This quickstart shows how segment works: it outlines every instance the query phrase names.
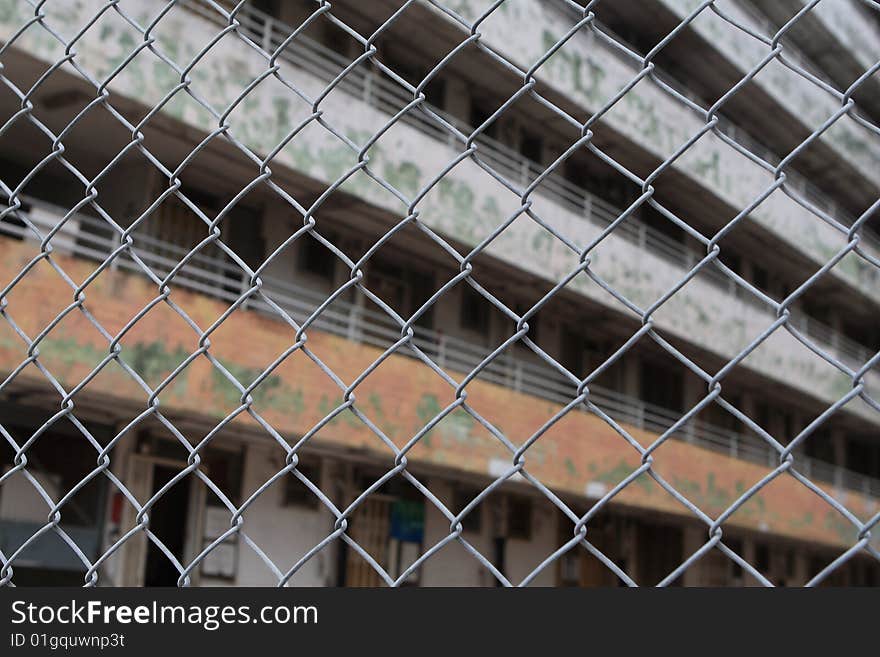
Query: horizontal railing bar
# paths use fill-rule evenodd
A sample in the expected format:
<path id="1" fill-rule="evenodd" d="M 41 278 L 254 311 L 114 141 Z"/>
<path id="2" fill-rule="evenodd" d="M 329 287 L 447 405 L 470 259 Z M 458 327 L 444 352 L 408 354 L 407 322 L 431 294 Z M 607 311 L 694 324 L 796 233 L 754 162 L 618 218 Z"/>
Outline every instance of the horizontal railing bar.
<path id="1" fill-rule="evenodd" d="M 576 386 L 540 359 L 534 362 L 506 353 L 488 364 L 477 377 L 509 388 L 514 380 L 519 390 L 564 405 L 576 396 Z M 325 310 L 313 324 L 317 328 L 384 349 L 401 337 L 400 328 L 386 315 L 340 299 Z M 206 295 L 232 302 L 248 287 L 244 272 L 234 264 L 197 253 L 178 272 L 172 283 Z M 691 420 L 673 435 L 677 438 L 711 449 L 766 464 L 778 455 L 757 437 L 747 436 L 697 420 Z M 611 389 L 590 385 L 591 400 L 612 417 L 658 433 L 664 432 L 680 418 L 680 413 L 650 404 Z M 100 235 L 110 226 L 84 213 L 74 216 L 52 240 L 53 249 L 103 262 L 118 245 L 118 240 Z M 487 348 L 422 327 L 416 327 L 413 343 L 442 362 L 442 367 L 466 373 L 477 367 L 488 353 Z M 298 321 L 305 320 L 326 297 L 311 290 L 263 275 L 263 292 Z M 879 480 L 804 456 L 798 456 L 799 463 L 807 463 L 812 474 L 827 471 L 826 481 L 861 491 L 880 491 Z M 162 267 L 165 275 L 180 261 L 152 252 L 145 247 L 159 248 L 170 254 L 187 255 L 191 250 L 148 236 L 134 234 L 132 250 L 150 267 Z M 26 239 L 35 237 L 29 228 L 0 221 L 0 232 Z M 35 199 L 21 198 L 24 202 L 60 218 L 67 214 L 63 209 Z M 142 268 L 123 252 L 113 262 L 117 267 L 144 275 Z M 276 316 L 266 302 L 255 297 L 247 301 L 249 308 Z M 57 225 L 47 218 L 23 212 L 35 226 L 50 229 Z M 211 269 L 199 268 L 198 263 L 203 263 Z M 358 322 L 353 328 L 352 317 Z"/>

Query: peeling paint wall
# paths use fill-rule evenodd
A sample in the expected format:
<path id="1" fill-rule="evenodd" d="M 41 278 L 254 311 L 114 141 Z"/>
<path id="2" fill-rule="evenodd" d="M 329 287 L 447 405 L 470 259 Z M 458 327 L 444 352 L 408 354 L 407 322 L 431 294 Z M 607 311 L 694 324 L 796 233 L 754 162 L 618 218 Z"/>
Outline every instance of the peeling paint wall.
<path id="1" fill-rule="evenodd" d="M 640 69 L 586 30 L 574 36 L 537 71 L 536 77 L 590 112 L 598 110 L 636 76 Z M 705 125 L 705 121 L 649 80 L 641 80 L 603 117 L 607 124 L 661 160 L 665 160 Z M 528 69 L 572 28 L 576 20 L 560 12 L 555 4 L 531 0 L 512 0 L 479 25 L 482 39 L 524 70 Z M 730 206 L 739 210 L 746 207 L 773 182 L 773 177 L 710 133 L 702 137 L 675 162 L 674 168 L 694 183 L 695 189 L 706 190 Z M 762 203 L 749 217 L 820 265 L 845 244 L 845 237 L 777 191 Z M 848 256 L 830 274 L 854 286 L 873 299 L 880 299 L 880 291 L 873 268 L 856 257 Z M 462 2 L 461 14 L 472 21 L 481 14 L 481 6 Z M 513 45 L 508 36 L 514 33 L 521 36 Z M 448 20 L 440 11 L 437 17 Z M 529 25 L 529 30 L 522 30 L 521 25 Z"/>
<path id="2" fill-rule="evenodd" d="M 811 8 L 811 12 L 820 19 L 822 23 L 839 43 L 849 51 L 852 56 L 867 70 L 874 66 L 880 58 L 880 30 L 868 20 L 860 8 L 848 0 L 837 0 L 833 2 L 820 2 Z M 808 2 L 804 0 L 799 0 L 799 4 L 807 6 Z M 872 7 L 865 10 L 872 11 Z"/>
<path id="3" fill-rule="evenodd" d="M 754 80 L 759 87 L 812 131 L 819 127 L 841 107 L 828 93 L 811 84 L 805 83 L 800 76 L 774 60 L 764 67 Z M 743 75 L 750 71 L 765 58 L 769 50 L 768 46 L 731 25 L 711 10 L 705 10 L 690 24 L 691 28 L 738 68 Z M 854 167 L 872 184 L 877 184 L 876 172 L 880 167 L 880 141 L 865 128 L 845 118 L 836 122 L 820 136 L 819 141 L 832 149 L 843 159 Z M 698 0 L 657 0 L 683 21 L 702 3 Z M 736 3 L 727 3 L 724 8 L 725 15 L 740 24 L 754 28 L 760 33 L 765 31 L 753 18 Z M 828 4 L 819 2 L 817 9 Z M 853 12 L 848 3 L 844 3 Z"/>
<path id="4" fill-rule="evenodd" d="M 657 326 L 727 359 L 734 356 L 774 320 L 772 316 L 744 303 L 703 280 L 693 280 L 655 313 Z M 469 245 L 477 245 L 519 207 L 513 195 L 468 160 L 451 171 L 419 202 L 420 221 Z M 684 269 L 613 234 L 591 254 L 592 268 L 632 302 L 646 309 L 682 278 Z M 386 133 L 370 151 L 370 167 L 410 199 L 451 161 L 455 152 L 408 125 L 397 125 Z M 267 153 L 310 113 L 310 106 L 277 82 L 265 80 L 229 114 L 230 132 L 258 153 Z M 745 366 L 832 403 L 846 393 L 852 383 L 784 332 L 778 332 L 744 362 Z M 600 103 L 632 72 L 598 47 L 582 50 L 591 42 L 575 39 L 545 66 L 543 75 L 578 98 Z M 578 257 L 533 222 L 520 217 L 485 249 L 489 254 L 554 283 L 578 266 Z M 232 101 L 265 67 L 265 61 L 230 36 L 192 70 L 193 88 L 219 108 Z M 358 160 L 347 144 L 314 124 L 295 137 L 272 164 L 287 166 L 327 184 L 342 177 Z M 690 127 L 681 111 L 656 91 L 638 86 L 621 105 L 629 133 L 652 141 L 658 149 L 676 147 Z M 135 32 L 110 12 L 91 29 L 98 38 L 81 42 L 77 59 L 98 78 L 108 75 L 135 46 Z M 145 99 L 161 98 L 178 82 L 170 67 L 144 54 L 132 61 L 111 85 L 113 93 Z M 188 62 L 216 28 L 181 9 L 166 16 L 155 30 L 160 46 L 178 62 Z M 387 121 L 387 116 L 337 90 L 321 103 L 327 120 L 359 145 Z M 484 25 L 489 40 L 497 29 L 527 20 L 543 29 L 528 30 L 522 58 L 539 51 L 560 35 L 564 24 L 556 13 L 520 1 Z M 764 203 L 771 216 L 826 261 L 840 245 L 826 234 L 827 225 L 806 218 L 797 205 L 778 191 Z M 731 166 L 729 148 L 691 149 L 695 174 L 735 195 L 752 185 L 758 173 L 741 163 Z M 598 227 L 541 195 L 534 196 L 534 212 L 581 246 L 599 234 Z M 402 218 L 407 213 L 403 203 L 360 172 L 343 183 L 342 189 Z M 208 112 L 179 95 L 166 105 L 166 114 L 206 131 L 217 125 Z M 49 60 L 62 54 L 41 29 L 27 31 L 21 45 Z M 622 311 L 623 306 L 583 275 L 571 282 L 568 288 Z M 308 95 L 319 95 L 325 83 L 300 70 L 289 67 L 283 71 Z M 21 3 L 0 13 L 0 26 L 7 33 L 25 19 Z M 79 25 L 96 3 L 85 2 L 70 8 L 69 25 Z M 269 244 L 277 244 L 286 228 L 267 216 Z M 291 277 L 290 260 L 278 259 L 267 272 Z M 846 408 L 871 420 L 875 414 L 857 400 Z M 847 258 L 836 268 L 858 275 L 855 258 Z M 139 20 L 146 22 L 157 4 L 143 3 Z M 880 299 L 880 287 L 865 280 L 862 286 Z"/>

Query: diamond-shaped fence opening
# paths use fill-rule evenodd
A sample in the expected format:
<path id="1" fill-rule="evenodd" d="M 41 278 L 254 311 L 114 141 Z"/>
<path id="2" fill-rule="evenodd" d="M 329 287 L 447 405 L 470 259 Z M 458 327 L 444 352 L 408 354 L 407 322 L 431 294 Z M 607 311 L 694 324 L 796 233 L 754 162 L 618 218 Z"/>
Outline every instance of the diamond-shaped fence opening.
<path id="1" fill-rule="evenodd" d="M 0 11 L 0 525 L 0 583 L 11 585 L 336 585 L 359 586 L 876 585 L 880 580 L 876 538 L 880 495 L 878 363 L 880 164 L 880 4 L 841 0 L 832 12 L 801 2 L 594 2 L 514 0 L 495 2 L 229 2 L 218 0 L 41 2 L 9 0 Z"/>

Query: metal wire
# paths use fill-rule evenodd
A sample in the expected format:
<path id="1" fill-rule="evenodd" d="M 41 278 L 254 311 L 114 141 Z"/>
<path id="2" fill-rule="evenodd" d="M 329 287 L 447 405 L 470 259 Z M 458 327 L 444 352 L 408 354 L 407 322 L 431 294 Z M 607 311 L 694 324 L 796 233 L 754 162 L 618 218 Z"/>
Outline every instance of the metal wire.
<path id="1" fill-rule="evenodd" d="M 19 182 L 0 179 L 6 206 L 0 217 L 35 245 L 30 258 L 0 291 L 0 314 L 24 345 L 25 357 L 5 374 L 0 393 L 7 394 L 29 373 L 38 371 L 54 403 L 54 414 L 22 442 L 0 417 L 0 434 L 14 453 L 13 467 L 0 476 L 0 486 L 16 474 L 24 476 L 46 503 L 46 522 L 11 553 L 0 552 L 0 583 L 15 584 L 15 565 L 45 533 L 58 535 L 81 562 L 86 586 L 102 584 L 101 568 L 133 538 L 144 536 L 175 566 L 179 586 L 189 586 L 194 569 L 231 537 L 250 547 L 283 586 L 314 556 L 340 542 L 362 557 L 389 586 L 401 585 L 448 543 L 458 543 L 502 585 L 527 585 L 567 553 L 585 548 L 627 586 L 635 580 L 590 540 L 591 521 L 639 478 L 649 477 L 706 529 L 705 542 L 659 583 L 671 584 L 708 552 L 716 549 L 764 585 L 772 583 L 725 539 L 725 522 L 777 479 L 792 478 L 821 499 L 858 535 L 856 541 L 808 581 L 817 585 L 859 553 L 880 559 L 870 539 L 880 513 L 864 519 L 848 509 L 846 495 L 814 483 L 810 460 L 795 451 L 855 398 L 876 414 L 880 409 L 866 382 L 880 355 L 858 345 L 834 350 L 797 315 L 795 304 L 847 257 L 856 257 L 876 276 L 880 258 L 866 227 L 880 205 L 880 198 L 855 218 L 835 204 L 822 205 L 820 193 L 794 171 L 795 161 L 846 118 L 876 141 L 880 128 L 857 103 L 858 93 L 880 69 L 880 61 L 843 90 L 813 71 L 786 37 L 813 12 L 818 0 L 808 3 L 776 32 L 748 21 L 717 0 L 704 0 L 647 52 L 640 52 L 601 25 L 603 2 L 548 2 L 567 19 L 568 30 L 526 66 L 480 30 L 513 3 L 497 0 L 470 14 L 443 0 L 405 1 L 370 33 L 359 33 L 327 0 L 315 0 L 310 16 L 300 26 L 288 26 L 253 9 L 249 4 L 154 2 L 145 13 L 134 2 L 88 2 L 95 10 L 77 25 L 64 24 L 45 2 L 27 2 L 29 16 L 0 48 L 0 82 L 20 107 L 0 128 L 0 138 L 26 129 L 48 139 L 52 150 Z M 786 333 L 852 382 L 850 387 L 795 436 L 773 436 L 724 396 L 724 379 L 776 333 Z M 726 238 L 775 192 L 781 192 L 844 242 L 783 299 L 775 299 L 722 263 Z M 770 469 L 719 514 L 710 515 L 658 472 L 659 448 L 687 426 L 699 426 L 698 414 L 712 404 L 726 410 L 756 437 L 748 447 Z M 530 449 L 569 413 L 588 412 L 609 425 L 641 463 L 582 513 L 530 472 Z M 516 583 L 463 535 L 462 520 L 503 485 L 514 480 L 527 483 L 570 522 L 571 538 Z M 702 232 L 654 196 L 680 161 L 708 133 L 769 174 L 772 180 L 715 233 Z M 716 371 L 707 371 L 686 355 L 655 317 L 690 281 L 710 276 L 720 295 L 731 291 L 767 315 L 763 330 Z M 639 324 L 627 341 L 587 375 L 570 371 L 535 341 L 528 322 L 578 280 L 606 291 L 617 310 Z M 462 511 L 452 511 L 411 468 L 410 454 L 440 422 L 455 413 L 465 413 L 510 454 L 508 464 Z M 365 501 L 391 479 L 404 479 L 449 522 L 449 532 L 396 577 L 351 536 L 350 518 Z M 722 116 L 736 94 L 774 63 L 797 75 L 798 83 L 832 101 L 836 108 L 788 153 L 774 154 Z M 762 51 L 764 57 L 708 107 L 655 65 L 672 41 L 710 13 Z M 514 310 L 482 283 L 474 264 L 517 221 L 533 222 L 578 261 L 530 308 Z M 642 176 L 594 143 L 609 115 L 647 83 L 660 90 L 700 127 Z M 362 382 L 396 353 L 413 358 L 446 382 L 454 398 L 400 446 L 371 419 L 357 393 Z M 334 518 L 333 530 L 292 564 L 277 564 L 248 532 L 248 509 L 279 479 L 296 476 Z M 705 383 L 705 394 L 684 414 L 666 414 L 653 425 L 644 420 L 646 405 L 601 389 L 594 381 L 639 343 L 648 340 Z M 465 160 L 477 166 L 518 202 L 517 210 L 467 248 L 423 219 L 423 199 Z M 386 472 L 344 506 L 300 469 L 300 454 L 327 425 L 342 415 L 370 430 L 385 458 Z M 368 287 L 364 269 L 403 230 L 414 230 L 437 248 L 458 271 L 408 317 Z M 507 353 L 515 343 L 524 346 L 539 362 L 530 378 L 533 394 L 559 403 L 558 412 L 522 443 L 515 442 L 468 399 L 468 387 L 477 377 L 498 377 L 516 365 Z M 516 326 L 513 332 L 490 350 L 461 355 L 452 368 L 433 348 L 442 338 L 422 332 L 416 322 L 453 288 L 467 285 Z M 261 414 L 255 399 L 272 371 L 300 353 L 338 388 L 340 402 L 302 436 L 286 436 Z M 285 466 L 238 505 L 213 481 L 202 460 L 213 437 L 247 415 L 284 453 Z M 151 528 L 151 509 L 176 483 L 195 476 L 228 510 L 230 527 L 184 564 Z M 620 91 L 579 119 L 543 79 L 554 56 L 586 36 L 610 47 L 632 71 L 632 77 L 614 81 Z M 427 103 L 425 87 L 466 50 L 521 82 L 480 126 L 468 126 Z M 639 191 L 636 200 L 624 210 L 599 202 L 589 216 L 599 230 L 588 243 L 561 231 L 537 209 L 537 194 L 583 208 L 587 193 L 561 178 L 561 168 L 574 153 L 587 153 L 611 167 Z M 391 197 L 401 209 L 397 220 L 358 260 L 351 259 L 334 234 L 323 229 L 318 210 L 357 176 Z M 431 10 L 434 21 L 456 26 L 461 38 L 416 85 L 383 60 L 377 43 L 414 4 Z M 250 380 L 244 380 L 213 354 L 211 338 L 233 314 L 260 311 L 284 323 L 293 333 L 287 350 Z M 612 234 L 630 240 L 683 266 L 681 278 L 650 303 L 639 303 L 598 274 L 593 257 Z M 114 466 L 114 450 L 149 422 L 158 422 L 188 453 L 187 466 L 146 501 L 139 501 Z M 277 154 L 307 129 L 319 129 L 349 149 L 354 160 L 309 203 L 296 199 L 278 180 Z M 71 499 L 88 483 L 104 479 L 135 512 L 135 523 L 93 559 L 61 525 Z M 444 140 L 455 153 L 413 192 L 396 187 L 370 157 L 376 142 L 397 125 L 413 125 Z M 126 352 L 126 338 L 156 306 L 164 306 L 188 324 L 197 345 L 158 385 L 149 385 Z M 580 136 L 550 165 L 530 162 L 485 135 L 490 125 L 527 98 Z M 256 268 L 245 262 L 223 222 L 231 210 L 255 189 L 269 192 L 302 221 Z M 162 402 L 170 388 L 195 361 L 204 361 L 240 394 L 238 406 L 199 439 Z M 347 300 L 354 291 L 368 299 L 381 355 L 352 380 L 338 376 L 308 339 L 313 330 L 342 333 Z M 58 499 L 33 474 L 28 452 L 41 436 L 61 422 L 69 422 L 96 453 L 95 467 Z M 230 118 L 269 79 L 309 106 L 308 116 L 271 149 L 255 152 Z M 184 172 L 201 154 L 219 142 L 238 152 L 250 166 L 250 181 L 216 217 L 206 214 L 184 189 Z M 326 297 L 304 299 L 301 289 L 286 293 L 264 273 L 293 243 L 315 239 L 350 272 L 347 280 Z M 141 411 L 107 441 L 97 439 L 81 416 L 76 397 L 109 368 L 120 368 L 142 390 Z M 62 381 L 40 352 L 48 335 L 75 317 L 88 323 L 106 343 L 100 362 L 74 385 Z M 108 209 L 102 183 L 129 154 L 137 154 L 165 180 L 161 193 L 127 226 Z M 88 294 L 103 273 L 119 267 L 144 276 L 155 286 L 154 296 L 116 332 L 106 329 Z M 229 40 L 262 57 L 263 70 L 222 106 L 211 100 L 193 71 Z M 210 117 L 211 131 L 189 141 L 185 155 L 176 166 L 156 155 L 144 133 L 181 97 Z M 176 84 L 135 124 L 113 90 L 115 79 L 136 59 L 144 56 L 175 72 Z M 197 245 L 155 255 L 138 234 L 167 199 L 177 199 L 204 224 Z M 15 288 L 47 266 L 71 289 L 70 303 L 36 333 L 27 333 L 15 319 L 33 301 L 15 296 Z M 96 116 L 130 134 L 128 143 L 91 179 L 64 143 L 82 122 Z M 29 211 L 28 183 L 48 166 L 61 167 L 82 185 L 82 198 L 47 223 Z M 60 131 L 50 129 L 33 100 L 60 70 L 91 88 L 88 104 Z M 107 74 L 97 78 L 78 51 L 91 30 L 110 14 L 138 35 Z M 337 124 L 326 100 L 337 90 L 363 96 L 368 84 L 376 84 L 369 101 L 385 112 L 379 129 L 355 138 Z M 184 9 L 215 26 L 214 36 L 182 64 L 162 33 L 169 16 Z M 57 57 L 29 88 L 19 87 L 7 56 L 35 33 L 50 43 Z M 688 250 L 655 231 L 634 232 L 629 217 L 648 206 L 686 233 L 703 251 Z M 330 24 L 359 44 L 360 54 L 346 59 L 312 44 L 301 32 L 316 24 Z M 174 297 L 183 287 L 222 297 L 227 310 L 208 326 L 198 321 Z M 192 271 L 211 271 L 213 253 L 243 282 L 238 290 L 206 291 Z M 89 220 L 107 236 L 88 245 L 64 243 L 66 226 Z M 55 249 L 99 261 L 85 278 L 67 272 Z M 290 74 L 289 63 L 316 73 L 327 85 L 311 95 Z M 655 429 L 653 443 L 640 439 L 632 426 Z M 880 4 L 865 0 L 864 9 L 876 13 Z"/>

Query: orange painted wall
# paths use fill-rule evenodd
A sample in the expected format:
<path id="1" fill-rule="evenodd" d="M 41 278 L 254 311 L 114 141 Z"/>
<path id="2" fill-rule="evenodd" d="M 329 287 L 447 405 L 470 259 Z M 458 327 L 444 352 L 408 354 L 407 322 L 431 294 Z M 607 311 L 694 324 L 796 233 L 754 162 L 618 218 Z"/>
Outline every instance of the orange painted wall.
<path id="1" fill-rule="evenodd" d="M 638 453 L 597 416 L 572 411 L 544 435 L 526 453 L 526 470 L 555 490 L 582 496 L 589 482 L 610 488 L 639 466 Z M 355 389 L 355 404 L 397 447 L 405 444 L 433 417 L 454 400 L 454 389 L 424 364 L 404 356 L 391 355 Z M 728 520 L 728 524 L 829 545 L 850 546 L 855 540 L 855 530 L 837 512 L 792 477 L 785 474 L 757 494 Z M 342 401 L 342 389 L 300 350 L 287 359 L 254 392 L 253 408 L 292 444 Z M 672 439 L 655 451 L 654 470 L 713 518 L 768 472 L 770 467 L 743 461 Z M 246 386 L 295 341 L 294 330 L 278 320 L 239 309 L 210 336 L 212 354 Z M 156 306 L 122 338 L 120 356 L 154 388 L 198 346 L 199 335 L 163 302 Z M 486 475 L 492 458 L 511 462 L 511 455 L 493 435 L 459 409 L 416 444 L 408 459 Z M 45 336 L 39 347 L 40 361 L 69 391 L 93 371 L 108 353 L 108 340 L 76 309 Z M 158 395 L 162 410 L 170 414 L 198 414 L 218 421 L 239 406 L 240 394 L 206 358 L 201 355 Z M 559 409 L 558 405 L 476 379 L 467 386 L 468 403 L 515 444 L 521 444 Z M 40 262 L 7 294 L 7 314 L 33 338 L 73 301 L 73 289 L 45 262 Z M 159 293 L 147 277 L 107 270 L 85 288 L 85 306 L 110 334 L 116 334 Z M 307 346 L 318 358 L 348 385 L 381 354 L 381 350 L 316 330 L 309 330 Z M 393 465 L 392 451 L 348 410 L 313 436 L 316 442 L 375 451 Z M 631 506 L 672 513 L 690 512 L 645 474 L 625 488 L 615 500 Z M 135 402 L 142 411 L 149 395 L 112 361 L 83 390 Z M 183 289 L 174 289 L 170 297 L 203 330 L 212 325 L 229 305 Z M 0 283 L 6 284 L 34 257 L 37 245 L 1 237 Z M 26 358 L 26 347 L 6 322 L 0 322 L 0 367 L 4 377 Z M 52 258 L 76 284 L 86 280 L 97 263 L 58 254 Z M 876 503 L 853 492 L 836 493 L 856 515 L 866 520 L 876 509 Z M 631 435 L 646 446 L 657 436 L 628 426 Z M 45 380 L 32 364 L 21 373 L 21 380 Z M 255 422 L 243 414 L 235 422 Z M 50 404 L 60 401 L 50 392 Z M 123 412 L 131 420 L 137 411 Z M 459 381 L 462 374 L 448 373 Z"/>

